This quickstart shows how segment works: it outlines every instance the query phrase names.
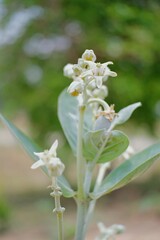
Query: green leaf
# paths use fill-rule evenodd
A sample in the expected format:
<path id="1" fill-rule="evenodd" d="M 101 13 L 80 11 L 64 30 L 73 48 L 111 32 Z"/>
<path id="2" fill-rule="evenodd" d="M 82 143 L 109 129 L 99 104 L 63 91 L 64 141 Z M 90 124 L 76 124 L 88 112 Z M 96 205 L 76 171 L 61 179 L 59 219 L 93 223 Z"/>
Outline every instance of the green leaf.
<path id="1" fill-rule="evenodd" d="M 112 121 L 111 128 L 112 129 L 117 125 L 123 124 L 125 122 L 130 118 L 135 109 L 141 106 L 141 103 L 139 102 L 132 104 L 124 108 L 119 111 L 117 117 L 114 117 L 116 118 Z"/>
<path id="2" fill-rule="evenodd" d="M 13 135 L 19 142 L 20 144 L 23 148 L 29 155 L 33 161 L 37 161 L 38 159 L 34 154 L 34 152 L 41 152 L 42 150 L 28 137 L 22 132 L 12 123 L 3 116 L 0 113 L 0 118 L 2 121 L 8 128 Z M 67 180 L 66 180 L 64 176 L 60 176 L 58 179 L 58 181 L 60 185 L 64 196 L 67 197 L 73 197 L 75 194 L 75 192 L 71 189 L 70 185 Z M 42 169 L 47 175 L 47 171 L 45 167 L 42 167 Z"/>
<path id="3" fill-rule="evenodd" d="M 122 164 L 111 172 L 103 181 L 99 188 L 95 192 L 91 193 L 91 197 L 96 199 L 100 197 L 105 194 L 107 194 L 111 192 L 124 186 L 148 169 L 155 161 L 160 159 L 160 142 L 158 142 L 158 143 L 151 146 L 135 155 L 128 160 L 127 160 Z"/>
<path id="4" fill-rule="evenodd" d="M 78 117 L 78 102 L 77 97 L 74 97 L 68 94 L 68 93 L 65 88 L 65 90 L 60 94 L 58 102 L 58 115 L 62 128 L 67 139 L 71 147 L 72 151 L 76 154 L 77 144 L 77 137 Z M 90 108 L 89 108 L 85 111 L 84 122 L 84 131 L 92 129 L 92 112 Z"/>
<path id="5" fill-rule="evenodd" d="M 88 161 L 91 161 L 97 158 L 97 163 L 102 163 L 110 161 L 116 158 L 124 152 L 127 148 L 129 144 L 129 140 L 128 140 L 127 136 L 120 131 L 116 130 L 112 131 L 110 134 L 108 133 L 103 129 L 96 131 L 91 131 L 86 134 L 84 141 L 84 155 Z M 106 144 L 104 143 L 107 142 Z"/>
<path id="6" fill-rule="evenodd" d="M 71 147 L 71 148 L 74 153 L 76 152 L 77 142 L 77 132 L 78 114 L 78 103 L 76 98 L 69 95 L 65 89 L 60 95 L 58 101 L 58 115 L 62 128 L 67 139 Z"/>

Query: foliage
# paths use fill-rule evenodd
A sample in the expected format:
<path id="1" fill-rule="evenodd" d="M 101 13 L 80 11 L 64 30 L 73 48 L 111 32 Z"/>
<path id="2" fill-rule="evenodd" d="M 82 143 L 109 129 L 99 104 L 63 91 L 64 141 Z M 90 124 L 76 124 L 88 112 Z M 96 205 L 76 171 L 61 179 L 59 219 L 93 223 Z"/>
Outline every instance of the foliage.
<path id="1" fill-rule="evenodd" d="M 112 82 L 108 81 L 110 91 L 108 100 L 111 104 L 114 101 L 119 108 L 140 100 L 143 104 L 142 110 L 136 114 L 134 119 L 140 124 L 144 122 L 148 124 L 149 128 L 152 129 L 160 114 L 158 102 L 160 89 L 160 85 L 158 83 L 159 73 L 159 30 L 157 26 L 160 20 L 160 6 L 158 0 L 148 1 L 139 0 L 119 1 L 74 0 L 48 1 L 34 0 L 30 1 L 26 0 L 22 1 L 18 0 L 13 1 L 9 0 L 1 1 L 2 14 L 0 26 L 0 68 L 1 108 L 4 111 L 13 115 L 18 110 L 25 111 L 28 115 L 33 127 L 32 129 L 39 141 L 43 142 L 47 133 L 60 128 L 56 114 L 57 110 L 57 98 L 62 89 L 68 85 L 68 81 L 62 77 L 61 70 L 68 60 L 72 62 L 83 52 L 85 48 L 93 48 L 97 54 L 100 61 L 110 59 L 117 65 L 115 67 L 118 73 L 118 78 Z M 24 19 L 28 17 L 28 13 L 31 18 L 24 23 Z M 20 14 L 23 10 L 23 19 Z M 38 6 L 40 8 L 32 8 Z"/>

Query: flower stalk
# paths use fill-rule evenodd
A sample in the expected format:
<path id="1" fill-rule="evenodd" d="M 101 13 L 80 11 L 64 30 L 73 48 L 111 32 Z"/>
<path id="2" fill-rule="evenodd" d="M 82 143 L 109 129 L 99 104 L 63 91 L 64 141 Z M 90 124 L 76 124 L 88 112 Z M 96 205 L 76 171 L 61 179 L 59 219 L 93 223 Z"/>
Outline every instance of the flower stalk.
<path id="1" fill-rule="evenodd" d="M 51 187 L 53 191 L 50 195 L 55 198 L 55 209 L 52 211 L 56 213 L 57 217 L 57 221 L 58 235 L 58 240 L 64 240 L 63 222 L 63 214 L 65 210 L 65 209 L 66 208 L 62 207 L 61 206 L 60 198 L 62 194 L 60 187 L 57 184 L 57 180 L 54 176 L 52 179 L 52 185 Z"/>
<path id="2" fill-rule="evenodd" d="M 63 172 L 65 168 L 64 164 L 61 161 L 57 156 L 58 139 L 52 145 L 50 149 L 43 152 L 38 152 L 40 153 L 35 152 L 34 154 L 40 159 L 32 165 L 31 168 L 34 169 L 39 168 L 37 167 L 45 166 L 47 170 L 48 174 L 51 179 L 52 183 L 51 186 L 49 186 L 53 191 L 50 195 L 55 198 L 55 209 L 52 211 L 56 213 L 57 217 L 58 238 L 58 240 L 64 240 L 63 227 L 63 213 L 65 210 L 65 208 L 61 207 L 60 198 L 62 194 L 61 189 L 58 185 L 57 182 L 57 177 L 62 175 Z"/>

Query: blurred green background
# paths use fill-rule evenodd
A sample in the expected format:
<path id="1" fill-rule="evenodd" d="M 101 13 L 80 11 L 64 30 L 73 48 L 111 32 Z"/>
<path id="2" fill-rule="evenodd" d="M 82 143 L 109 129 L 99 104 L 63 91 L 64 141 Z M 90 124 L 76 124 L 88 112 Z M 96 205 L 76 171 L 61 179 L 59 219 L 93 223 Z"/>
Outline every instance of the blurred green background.
<path id="1" fill-rule="evenodd" d="M 60 155 L 67 165 L 65 174 L 73 180 L 75 179 L 74 167 L 71 161 L 72 157 L 60 133 L 61 129 L 57 116 L 57 104 L 58 96 L 62 90 L 70 84 L 70 79 L 63 77 L 63 67 L 68 63 L 76 63 L 78 59 L 86 49 L 93 49 L 99 62 L 113 61 L 112 70 L 118 73 L 118 77 L 107 81 L 109 92 L 107 100 L 109 104 L 114 103 L 116 111 L 132 103 L 141 101 L 143 106 L 134 113 L 130 122 L 125 130 L 132 136 L 132 142 L 140 148 L 155 141 L 160 136 L 160 69 L 159 65 L 160 59 L 160 0 L 117 0 L 113 1 L 103 0 L 0 0 L 0 109 L 9 119 L 16 120 L 22 129 L 27 130 L 31 136 L 44 147 L 48 148 L 50 140 L 56 137 L 60 139 L 60 146 L 63 150 Z M 10 227 L 11 236 L 6 239 L 25 240 L 31 239 L 38 240 L 50 239 L 56 237 L 52 230 L 52 216 L 50 211 L 53 202 L 47 198 L 49 193 L 44 190 L 48 183 L 46 179 L 39 172 L 33 173 L 30 169 L 31 164 L 20 151 L 16 144 L 1 126 L 0 147 L 1 154 L 0 179 L 0 193 L 4 193 L 0 200 L 0 232 Z M 101 203 L 101 212 L 96 213 L 97 218 L 102 216 L 108 225 L 118 220 L 123 224 L 127 223 L 134 240 L 136 236 L 135 229 L 146 234 L 141 238 L 139 234 L 137 239 L 159 239 L 158 230 L 160 207 L 159 206 L 159 180 L 158 167 L 152 176 L 148 174 L 137 183 L 131 185 L 120 195 L 121 190 L 108 200 L 109 209 L 114 213 L 108 212 L 110 220 L 106 220 L 104 213 L 106 202 Z M 74 228 L 75 208 L 66 202 L 68 210 L 68 216 L 66 239 L 72 239 Z M 144 225 L 139 225 L 139 220 L 146 221 Z M 143 139 L 137 139 L 136 130 Z M 144 131 L 149 133 L 151 137 L 147 138 Z M 5 236 L 0 236 L 2 240 L 6 240 Z M 150 232 L 157 233 L 155 237 Z M 8 161 L 12 155 L 12 162 Z M 69 209 L 73 215 L 69 215 Z M 141 133 L 140 129 L 145 129 Z"/>
<path id="2" fill-rule="evenodd" d="M 147 1 L 141 0 L 115 1 L 103 0 L 105 1 L 89 0 L 54 0 L 50 1 L 36 0 L 0 0 L 0 72 L 0 88 L 1 90 L 0 101 L 1 110 L 12 118 L 17 112 L 22 111 L 27 114 L 31 124 L 34 137 L 38 139 L 41 143 L 45 143 L 45 136 L 52 131 L 61 129 L 57 117 L 57 99 L 59 94 L 63 88 L 69 85 L 70 80 L 63 76 L 63 66 L 69 62 L 74 64 L 86 49 L 93 49 L 97 56 L 97 60 L 101 62 L 112 61 L 115 63 L 111 68 L 119 74 L 117 78 L 108 80 L 109 93 L 108 102 L 115 103 L 117 112 L 120 108 L 137 101 L 141 101 L 143 105 L 140 111 L 134 114 L 133 119 L 140 125 L 145 125 L 151 131 L 156 134 L 157 121 L 160 116 L 160 86 L 159 81 L 160 69 L 159 65 L 160 57 L 160 46 L 159 42 L 160 36 L 159 24 L 160 20 L 160 5 L 158 0 Z"/>

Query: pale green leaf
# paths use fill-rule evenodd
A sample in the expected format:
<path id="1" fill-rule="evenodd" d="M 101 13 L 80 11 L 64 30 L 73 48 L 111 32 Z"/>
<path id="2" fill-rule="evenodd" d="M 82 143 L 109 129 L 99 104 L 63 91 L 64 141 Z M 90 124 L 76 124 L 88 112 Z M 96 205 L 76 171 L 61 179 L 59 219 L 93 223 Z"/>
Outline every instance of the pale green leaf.
<path id="1" fill-rule="evenodd" d="M 78 102 L 77 97 L 74 97 L 70 95 L 69 94 L 65 89 L 60 95 L 59 97 L 58 104 L 58 115 L 62 128 L 67 139 L 71 147 L 72 151 L 76 154 L 77 144 L 77 137 L 78 117 Z M 87 108 L 86 112 L 85 110 L 84 123 L 84 131 L 92 129 L 92 113 L 90 108 Z"/>
<path id="2" fill-rule="evenodd" d="M 58 101 L 58 114 L 59 120 L 61 124 L 63 131 L 70 145 L 72 150 L 75 154 L 76 151 L 77 143 L 77 133 L 78 115 L 78 103 L 76 98 L 75 97 L 71 97 L 66 91 L 63 91 L 60 95 Z"/>
<path id="3" fill-rule="evenodd" d="M 115 169 L 105 178 L 100 186 L 95 192 L 91 193 L 91 197 L 96 199 L 100 197 L 105 194 L 107 194 L 113 191 L 122 187 L 127 184 L 148 169 L 155 161 L 160 159 L 160 142 L 157 143 L 140 152 L 135 155 Z"/>
<path id="4" fill-rule="evenodd" d="M 141 103 L 139 102 L 132 104 L 120 110 L 114 120 L 112 121 L 111 128 L 112 129 L 117 125 L 123 124 L 125 122 L 130 118 L 132 114 L 137 108 L 141 106 Z"/>
<path id="5" fill-rule="evenodd" d="M 102 163 L 110 161 L 116 158 L 124 152 L 127 148 L 129 144 L 129 141 L 126 135 L 120 131 L 116 130 L 112 131 L 110 134 L 108 133 L 103 129 L 96 131 L 91 131 L 86 134 L 84 141 L 84 154 L 85 158 L 89 161 L 93 161 L 96 157 L 97 159 L 97 163 Z M 107 142 L 106 143 L 106 144 L 103 143 Z"/>
<path id="6" fill-rule="evenodd" d="M 13 135 L 18 141 L 23 148 L 29 155 L 33 161 L 37 161 L 38 160 L 36 156 L 35 157 L 34 152 L 41 152 L 42 150 L 30 139 L 12 123 L 4 117 L 5 116 L 0 115 L 0 118 L 2 121 L 8 128 Z M 66 180 L 64 176 L 60 176 L 58 179 L 59 185 L 60 185 L 64 196 L 67 197 L 71 197 L 75 195 L 75 192 L 71 189 L 70 185 L 67 180 Z M 45 167 L 42 167 L 42 169 L 47 175 L 47 171 Z"/>

